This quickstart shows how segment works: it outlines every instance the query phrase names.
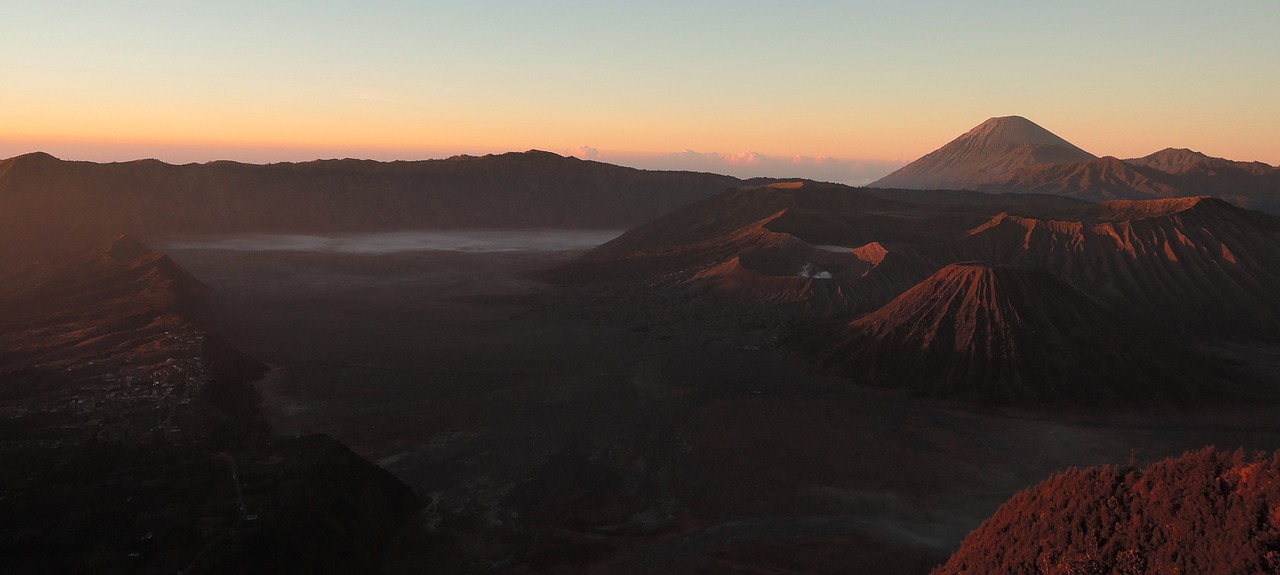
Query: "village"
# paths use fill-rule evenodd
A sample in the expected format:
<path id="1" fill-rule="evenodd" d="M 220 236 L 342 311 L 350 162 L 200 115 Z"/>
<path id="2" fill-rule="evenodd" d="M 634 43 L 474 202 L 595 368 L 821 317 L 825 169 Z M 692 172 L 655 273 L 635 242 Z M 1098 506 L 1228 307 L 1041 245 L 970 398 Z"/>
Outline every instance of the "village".
<path id="1" fill-rule="evenodd" d="M 66 365 L 58 364 L 27 369 L 33 378 L 43 376 L 56 391 L 0 403 L 6 425 L 23 432 L 7 434 L 0 448 L 8 452 L 19 452 L 34 448 L 47 449 L 90 442 L 173 443 L 194 443 L 209 431 L 201 426 L 201 411 L 190 406 L 211 379 L 203 364 L 201 350 L 206 335 L 198 328 L 187 328 L 158 334 L 154 338 L 116 353 L 102 354 L 96 359 Z"/>

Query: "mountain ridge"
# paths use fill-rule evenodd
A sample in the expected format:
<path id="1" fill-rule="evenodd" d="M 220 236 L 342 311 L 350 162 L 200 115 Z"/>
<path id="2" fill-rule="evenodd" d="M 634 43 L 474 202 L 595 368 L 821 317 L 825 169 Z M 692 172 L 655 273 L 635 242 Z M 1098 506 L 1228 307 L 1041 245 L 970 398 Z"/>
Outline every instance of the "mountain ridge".
<path id="1" fill-rule="evenodd" d="M 1197 170 L 1216 169 L 1228 168 L 1242 170 L 1254 175 L 1263 175 L 1275 172 L 1278 168 L 1262 162 L 1247 162 L 1230 160 L 1211 156 L 1191 149 L 1168 147 L 1143 157 L 1126 159 L 1122 161 L 1131 165 L 1148 167 L 1172 174 L 1183 174 Z"/>
<path id="2" fill-rule="evenodd" d="M 198 233 L 338 233 L 430 228 L 577 228 L 606 229 L 628 227 L 741 183 L 736 177 L 694 172 L 649 171 L 560 156 L 549 152 L 534 151 L 444 160 L 381 162 L 369 160 L 335 160 L 257 165 L 223 161 L 200 164 L 173 165 L 151 160 L 116 163 L 63 161 L 41 152 L 0 160 L 0 264 L 65 254 L 124 232 L 149 240 L 166 235 Z"/>
<path id="3" fill-rule="evenodd" d="M 1213 157 L 1187 148 L 1166 148 L 1140 158 L 1120 159 L 1111 156 L 1095 157 L 1022 117 L 991 118 L 957 138 L 870 185 L 889 188 L 974 190 L 992 193 L 1050 194 L 1096 202 L 1115 199 L 1143 199 L 1207 195 L 1226 199 L 1244 207 L 1280 214 L 1280 169 L 1261 162 L 1241 162 Z"/>

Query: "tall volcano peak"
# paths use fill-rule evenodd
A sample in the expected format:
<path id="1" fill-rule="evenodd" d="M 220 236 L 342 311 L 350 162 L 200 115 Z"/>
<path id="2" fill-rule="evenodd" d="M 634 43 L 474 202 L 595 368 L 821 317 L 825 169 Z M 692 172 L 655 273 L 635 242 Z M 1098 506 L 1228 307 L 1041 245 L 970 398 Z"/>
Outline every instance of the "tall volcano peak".
<path id="1" fill-rule="evenodd" d="M 1026 118 L 1014 115 L 990 118 L 959 137 L 956 142 L 974 143 L 993 148 L 1002 147 L 1014 148 L 1024 146 L 1047 145 L 1059 145 L 1074 148 L 1074 145 Z"/>
<path id="2" fill-rule="evenodd" d="M 947 144 L 870 185 L 874 187 L 916 189 L 976 189 L 982 185 L 1000 181 L 1014 170 L 1030 166 L 1063 164 L 1093 160 L 1094 156 L 1020 115 L 990 118 Z"/>

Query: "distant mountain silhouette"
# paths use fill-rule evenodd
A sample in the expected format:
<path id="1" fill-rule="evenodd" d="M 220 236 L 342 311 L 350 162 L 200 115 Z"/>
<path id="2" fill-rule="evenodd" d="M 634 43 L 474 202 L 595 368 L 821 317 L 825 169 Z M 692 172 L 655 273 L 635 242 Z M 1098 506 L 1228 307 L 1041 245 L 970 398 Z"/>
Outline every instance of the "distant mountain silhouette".
<path id="1" fill-rule="evenodd" d="M 1139 468 L 1107 466 L 1068 470 L 1014 496 L 967 538 L 949 561 L 933 570 L 933 575 L 987 574 L 996 575 L 1033 573 L 1050 575 L 1178 573 L 1211 575 L 1276 573 L 1280 568 L 1280 553 L 1274 544 L 1280 535 L 1280 515 L 1275 502 L 1280 500 L 1280 453 L 1251 456 L 1208 448 Z"/>
<path id="2" fill-rule="evenodd" d="M 1241 162 L 1218 158 L 1185 148 L 1166 148 L 1147 156 L 1124 160 L 1127 164 L 1151 168 L 1170 174 L 1186 175 L 1191 173 L 1229 170 L 1238 171 L 1257 176 L 1271 174 L 1277 172 L 1277 168 L 1261 162 Z"/>
<path id="3" fill-rule="evenodd" d="M 1128 324 L 1113 310 L 1046 272 L 974 262 L 950 264 L 878 310 L 809 345 L 824 350 L 824 364 L 862 384 L 905 389 L 924 395 L 965 399 L 985 403 L 1028 402 L 1108 405 L 1187 401 L 1194 398 L 1223 397 L 1242 391 L 1239 383 L 1247 379 L 1224 365 L 1198 356 L 1174 341 Z"/>
<path id="4" fill-rule="evenodd" d="M 983 191 L 999 193 L 1010 192 L 1059 195 L 1093 201 L 1101 201 L 1119 199 L 1150 199 L 1182 196 L 1181 190 L 1167 181 L 1168 176 L 1152 168 L 1143 168 L 1109 156 L 1083 162 L 1063 164 L 1028 166 L 1007 173 L 1002 180 L 976 186 Z"/>
<path id="5" fill-rule="evenodd" d="M 1241 206 L 1266 211 L 1273 214 L 1280 214 L 1280 169 L 1261 162 L 1241 162 L 1208 156 L 1191 150 L 1168 148 L 1145 157 L 1125 160 L 1127 164 L 1156 170 L 1168 175 L 1167 182 L 1179 190 L 1179 195 L 1208 195 L 1224 199 Z"/>
<path id="6" fill-rule="evenodd" d="M 871 187 L 913 189 L 960 189 L 999 193 L 1053 194 L 1093 201 L 1120 199 L 1152 199 L 1209 195 L 1228 200 L 1240 206 L 1280 214 L 1280 169 L 1260 162 L 1239 162 L 1212 157 L 1191 150 L 1167 148 L 1142 158 L 1122 160 L 1111 157 L 1096 158 L 1029 121 L 1015 116 L 990 119 L 955 140 L 874 183 Z"/>
<path id="7" fill-rule="evenodd" d="M 144 238 L 179 233 L 383 231 L 427 227 L 476 228 L 620 228 L 638 224 L 686 203 L 707 197 L 739 183 L 735 178 L 711 174 L 638 170 L 537 151 L 410 162 L 337 160 L 261 165 L 220 162 L 177 166 L 151 160 L 104 164 L 62 161 L 40 152 L 0 161 L 0 261 L 65 252 L 126 232 Z"/>
<path id="8" fill-rule="evenodd" d="M 940 148 L 869 185 L 876 188 L 937 189 L 978 189 L 984 185 L 1001 181 L 1008 173 L 1025 167 L 1073 163 L 1091 160 L 1095 157 L 1025 118 L 1017 116 L 991 118 Z"/>

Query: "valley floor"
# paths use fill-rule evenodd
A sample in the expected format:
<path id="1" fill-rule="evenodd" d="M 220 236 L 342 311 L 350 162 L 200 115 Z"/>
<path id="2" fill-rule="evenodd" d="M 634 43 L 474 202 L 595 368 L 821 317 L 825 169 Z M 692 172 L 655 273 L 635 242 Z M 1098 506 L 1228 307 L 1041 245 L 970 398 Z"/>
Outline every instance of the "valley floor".
<path id="1" fill-rule="evenodd" d="M 181 248 L 161 245 L 179 264 L 213 288 L 222 327 L 235 344 L 260 355 L 277 368 L 261 384 L 277 433 L 326 432 L 411 485 L 430 504 L 387 560 L 391 572 L 627 572 L 660 573 L 688 571 L 926 573 L 1012 494 L 1070 466 L 1150 461 L 1204 446 L 1271 450 L 1280 447 L 1280 421 L 1275 407 L 1122 413 L 1076 409 L 1067 414 L 977 410 L 870 390 L 807 370 L 772 347 L 774 334 L 643 309 L 584 290 L 565 290 L 539 280 L 542 271 L 578 256 L 577 252 L 425 252 L 372 255 Z"/>

